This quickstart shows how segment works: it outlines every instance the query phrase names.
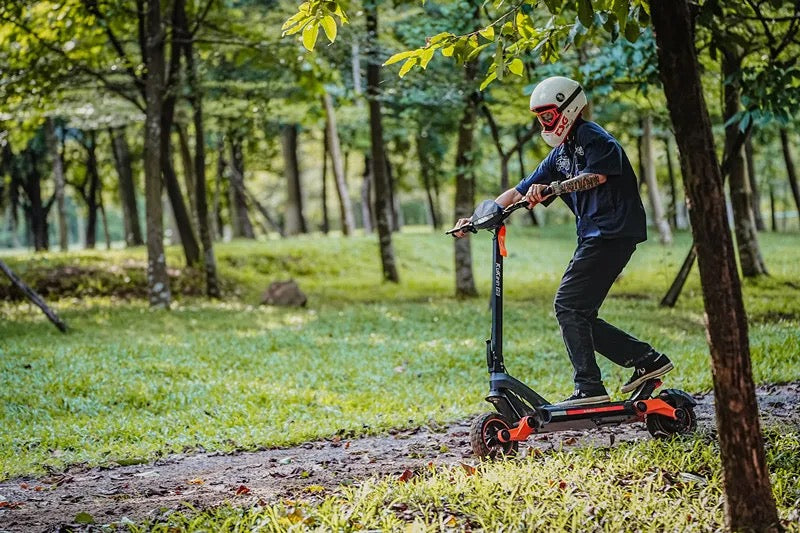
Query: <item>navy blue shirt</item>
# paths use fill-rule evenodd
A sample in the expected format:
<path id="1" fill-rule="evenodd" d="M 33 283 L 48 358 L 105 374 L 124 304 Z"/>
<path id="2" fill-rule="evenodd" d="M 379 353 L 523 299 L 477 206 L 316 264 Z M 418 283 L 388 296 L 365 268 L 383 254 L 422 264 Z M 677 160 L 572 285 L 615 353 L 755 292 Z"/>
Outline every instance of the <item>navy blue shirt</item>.
<path id="1" fill-rule="evenodd" d="M 576 217 L 577 234 L 579 238 L 599 237 L 608 238 L 632 238 L 638 243 L 646 240 L 646 219 L 638 188 L 637 179 L 625 152 L 615 138 L 596 123 L 578 118 L 575 126 L 566 142 L 552 150 L 538 166 L 535 171 L 516 186 L 516 190 L 524 195 L 533 183 L 549 185 L 552 181 L 561 181 L 586 173 L 602 174 L 607 176 L 607 182 L 591 189 L 560 195 Z"/>

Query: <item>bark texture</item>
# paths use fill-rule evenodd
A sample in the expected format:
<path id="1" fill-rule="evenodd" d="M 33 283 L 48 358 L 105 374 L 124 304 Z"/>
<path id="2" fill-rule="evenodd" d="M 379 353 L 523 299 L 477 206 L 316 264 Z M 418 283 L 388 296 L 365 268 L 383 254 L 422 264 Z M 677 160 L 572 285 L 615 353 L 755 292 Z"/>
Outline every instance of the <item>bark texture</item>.
<path id="1" fill-rule="evenodd" d="M 730 124 L 725 131 L 725 152 L 730 161 L 728 182 L 733 213 L 736 241 L 742 273 L 744 277 L 755 277 L 767 274 L 767 269 L 760 251 L 753 213 L 750 187 L 742 147 L 734 150 L 737 134 L 738 124 Z M 722 78 L 729 81 L 724 84 L 724 119 L 727 123 L 740 109 L 740 98 L 741 88 L 737 75 L 741 67 L 741 54 L 731 48 L 722 50 Z"/>
<path id="2" fill-rule="evenodd" d="M 281 135 L 284 164 L 284 175 L 287 187 L 287 196 L 285 222 L 284 230 L 287 235 L 294 235 L 307 232 L 307 227 L 303 211 L 302 191 L 297 153 L 298 147 L 298 124 L 291 124 L 281 126 Z"/>
<path id="3" fill-rule="evenodd" d="M 162 187 L 161 170 L 161 119 L 164 90 L 164 37 L 165 31 L 161 19 L 160 2 L 156 0 L 139 0 L 138 4 L 144 17 L 141 26 L 143 33 L 141 37 L 145 47 L 143 51 L 147 72 L 145 83 L 146 108 L 145 119 L 144 165 L 148 261 L 147 274 L 150 305 L 154 307 L 166 307 L 170 306 L 171 296 L 163 245 L 163 214 L 161 200 Z"/>
<path id="4" fill-rule="evenodd" d="M 761 205 L 759 190 L 754 162 L 754 152 L 752 142 L 752 138 L 748 137 L 745 144 L 745 151 L 747 174 L 750 187 L 753 215 L 757 231 L 765 231 L 766 227 L 764 221 Z"/>
<path id="5" fill-rule="evenodd" d="M 651 3 L 651 12 L 656 38 L 660 72 L 679 150 L 695 245 L 697 252 L 706 317 L 707 334 L 712 360 L 715 402 L 726 498 L 725 508 L 728 527 L 734 530 L 770 531 L 780 529 L 766 464 L 750 361 L 747 323 L 725 206 L 722 175 L 716 156 L 710 122 L 700 80 L 688 3 L 684 0 Z"/>
<path id="6" fill-rule="evenodd" d="M 399 282 L 399 276 L 396 265 L 392 242 L 390 218 L 390 194 L 385 156 L 385 146 L 383 137 L 382 120 L 380 102 L 380 66 L 382 61 L 378 44 L 378 11 L 377 0 L 367 0 L 364 6 L 366 17 L 367 36 L 370 42 L 367 71 L 367 97 L 369 105 L 371 149 L 371 155 L 375 192 L 375 213 L 383 275 L 384 281 Z"/>
<path id="7" fill-rule="evenodd" d="M 65 179 L 63 162 L 61 154 L 59 150 L 59 143 L 56 134 L 55 125 L 52 118 L 47 118 L 45 126 L 45 135 L 52 162 L 53 175 L 54 181 L 56 213 L 58 222 L 59 242 L 59 249 L 62 251 L 68 251 L 68 232 L 64 193 L 65 185 Z"/>
<path id="8" fill-rule="evenodd" d="M 459 124 L 456 151 L 456 165 L 455 216 L 456 220 L 470 216 L 474 208 L 475 185 L 472 173 L 473 155 L 473 141 L 477 110 L 478 95 L 473 91 L 468 91 L 465 96 L 463 112 Z M 477 291 L 474 280 L 472 262 L 470 237 L 454 240 L 455 264 L 455 273 L 456 297 L 470 297 L 477 296 Z M 468 88 L 474 84 L 477 68 L 475 62 L 468 62 L 465 68 L 465 76 Z"/>
<path id="9" fill-rule="evenodd" d="M 126 246 L 138 246 L 144 243 L 140 226 L 136 197 L 135 186 L 133 178 L 130 151 L 124 126 L 110 130 L 113 154 L 118 177 L 120 200 L 122 207 Z"/>
<path id="10" fill-rule="evenodd" d="M 644 180 L 647 185 L 648 192 L 654 224 L 657 228 L 659 235 L 659 239 L 662 244 L 670 244 L 672 241 L 672 235 L 670 227 L 666 219 L 657 180 L 656 172 L 654 138 L 652 130 L 652 117 L 648 115 L 642 120 L 643 128 L 641 152 L 642 158 L 642 165 L 644 173 Z"/>
<path id="11" fill-rule="evenodd" d="M 231 207 L 230 211 L 234 237 L 240 237 L 254 240 L 255 236 L 248 212 L 246 198 L 243 192 L 245 188 L 244 183 L 244 175 L 245 171 L 244 167 L 243 142 L 242 135 L 233 133 L 230 137 L 231 141 L 231 158 L 230 173 L 232 186 L 230 192 L 230 201 Z"/>
<path id="12" fill-rule="evenodd" d="M 176 31 L 184 43 L 183 50 L 186 66 L 188 98 L 192 111 L 192 118 L 195 136 L 195 149 L 193 163 L 194 179 L 193 188 L 194 206 L 199 236 L 203 252 L 203 262 L 206 280 L 206 295 L 218 299 L 221 295 L 217 273 L 215 256 L 213 246 L 213 232 L 209 224 L 208 203 L 206 185 L 205 136 L 201 86 L 198 80 L 195 63 L 193 39 L 189 32 L 187 18 L 184 11 L 180 11 Z"/>
<path id="13" fill-rule="evenodd" d="M 800 215 L 800 190 L 798 187 L 798 183 L 796 169 L 791 151 L 788 135 L 788 131 L 784 128 L 780 128 L 780 138 L 787 172 L 787 176 L 795 203 L 796 208 Z"/>
<path id="14" fill-rule="evenodd" d="M 322 95 L 323 106 L 326 116 L 326 135 L 328 151 L 331 159 L 340 209 L 340 217 L 343 235 L 351 236 L 355 228 L 355 221 L 347 183 L 336 118 L 331 96 L 327 92 Z"/>

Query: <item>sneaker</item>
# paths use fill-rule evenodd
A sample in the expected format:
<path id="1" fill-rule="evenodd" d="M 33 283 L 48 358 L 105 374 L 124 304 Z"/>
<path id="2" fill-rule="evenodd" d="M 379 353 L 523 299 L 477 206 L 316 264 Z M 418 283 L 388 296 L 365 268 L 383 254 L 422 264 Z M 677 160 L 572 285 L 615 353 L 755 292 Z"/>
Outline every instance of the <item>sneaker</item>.
<path id="1" fill-rule="evenodd" d="M 610 401 L 610 398 L 605 389 L 601 386 L 600 388 L 593 391 L 575 389 L 574 393 L 568 398 L 555 404 L 557 406 L 576 406 L 596 404 Z"/>
<path id="2" fill-rule="evenodd" d="M 675 367 L 666 355 L 660 354 L 654 359 L 642 367 L 636 367 L 631 377 L 621 388 L 621 392 L 626 393 L 634 390 L 640 385 L 648 380 L 662 376 L 672 370 Z"/>

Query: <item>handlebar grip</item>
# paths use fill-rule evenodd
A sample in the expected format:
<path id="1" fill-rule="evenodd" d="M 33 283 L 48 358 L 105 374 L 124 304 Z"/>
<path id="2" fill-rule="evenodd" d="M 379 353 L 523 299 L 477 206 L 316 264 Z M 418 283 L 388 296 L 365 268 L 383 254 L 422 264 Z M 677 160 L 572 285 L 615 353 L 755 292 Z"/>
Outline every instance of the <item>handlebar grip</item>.
<path id="1" fill-rule="evenodd" d="M 552 195 L 554 192 L 552 188 L 548 185 L 543 189 L 542 194 L 544 196 Z"/>
<path id="2" fill-rule="evenodd" d="M 475 233 L 477 233 L 477 230 L 470 224 L 468 224 L 461 227 L 455 228 L 450 228 L 452 229 L 446 231 L 445 234 L 450 235 L 452 235 L 459 231 Z"/>

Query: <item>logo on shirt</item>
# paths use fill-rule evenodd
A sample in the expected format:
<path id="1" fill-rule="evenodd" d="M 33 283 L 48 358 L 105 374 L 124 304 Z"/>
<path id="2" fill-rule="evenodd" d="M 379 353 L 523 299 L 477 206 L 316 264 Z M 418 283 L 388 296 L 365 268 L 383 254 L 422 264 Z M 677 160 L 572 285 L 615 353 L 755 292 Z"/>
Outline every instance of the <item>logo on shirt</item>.
<path id="1" fill-rule="evenodd" d="M 556 169 L 563 174 L 568 174 L 570 170 L 571 163 L 570 158 L 565 154 L 563 153 L 556 158 Z"/>
<path id="2" fill-rule="evenodd" d="M 579 145 L 580 146 L 577 146 L 575 150 L 576 154 L 580 156 L 584 156 L 584 151 L 583 147 Z"/>

